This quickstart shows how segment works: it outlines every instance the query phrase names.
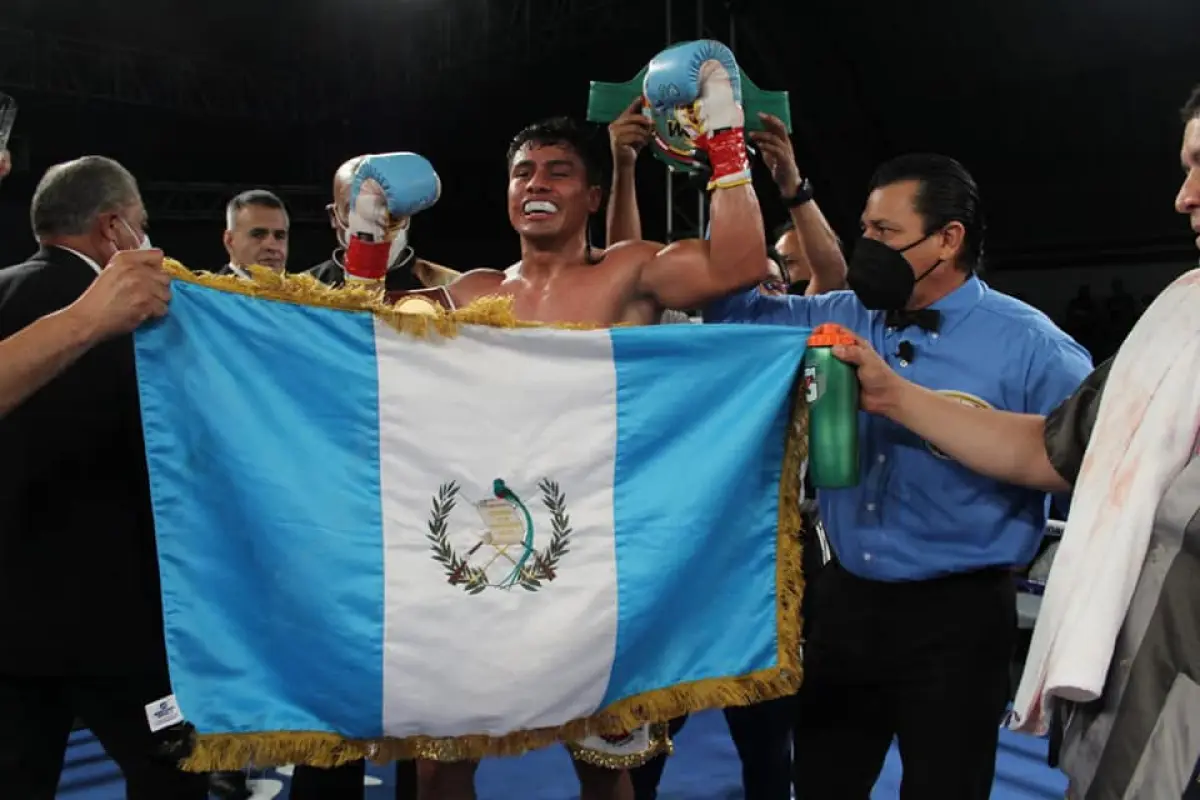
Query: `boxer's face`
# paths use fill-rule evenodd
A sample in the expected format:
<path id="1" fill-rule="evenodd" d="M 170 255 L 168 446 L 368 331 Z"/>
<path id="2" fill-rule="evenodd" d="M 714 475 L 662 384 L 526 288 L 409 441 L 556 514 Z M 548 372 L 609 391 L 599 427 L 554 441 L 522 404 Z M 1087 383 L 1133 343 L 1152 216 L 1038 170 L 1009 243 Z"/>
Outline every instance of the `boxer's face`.
<path id="1" fill-rule="evenodd" d="M 1194 243 L 1200 249 L 1200 117 L 1196 117 L 1189 122 L 1185 129 L 1183 144 L 1181 152 L 1181 161 L 1185 175 L 1184 181 L 1176 198 L 1176 209 L 1181 213 L 1189 216 L 1192 229 L 1198 235 Z"/>
<path id="2" fill-rule="evenodd" d="M 514 156 L 510 165 L 508 196 L 508 209 L 511 224 L 520 235 L 531 238 L 550 238 L 574 234 L 586 227 L 588 216 L 599 209 L 601 188 L 589 185 L 586 166 L 576 152 L 567 145 L 530 143 L 521 147 Z"/>
<path id="3" fill-rule="evenodd" d="M 235 216 L 233 229 L 225 231 L 224 240 L 231 262 L 239 266 L 262 265 L 278 270 L 285 269 L 288 250 L 288 235 L 289 221 L 284 210 L 253 205 L 240 208 Z"/>

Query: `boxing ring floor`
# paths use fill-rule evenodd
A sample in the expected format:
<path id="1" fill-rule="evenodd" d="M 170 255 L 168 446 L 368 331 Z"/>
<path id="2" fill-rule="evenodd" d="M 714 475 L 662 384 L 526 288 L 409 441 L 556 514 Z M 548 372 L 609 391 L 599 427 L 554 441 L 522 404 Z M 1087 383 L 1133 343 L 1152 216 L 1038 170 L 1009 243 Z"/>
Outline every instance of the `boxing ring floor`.
<path id="1" fill-rule="evenodd" d="M 662 800 L 739 800 L 742 796 L 740 785 L 740 765 L 720 712 L 707 712 L 694 717 L 676 739 L 676 755 L 668 762 L 659 795 Z M 568 758 L 562 748 L 553 748 L 519 758 L 484 762 L 478 781 L 480 800 L 512 800 L 512 786 L 521 786 L 521 800 L 567 800 L 579 795 Z M 1066 777 L 1046 765 L 1046 741 L 1002 730 L 992 800 L 1061 800 L 1066 790 Z M 115 765 L 107 759 L 89 731 L 78 731 L 71 738 L 58 800 L 123 800 L 123 784 Z M 286 800 L 290 769 L 269 770 L 255 785 L 254 800 Z M 900 774 L 899 758 L 894 745 L 873 795 L 873 800 L 893 800 L 898 797 Z M 371 767 L 363 800 L 392 800 L 390 770 Z"/>

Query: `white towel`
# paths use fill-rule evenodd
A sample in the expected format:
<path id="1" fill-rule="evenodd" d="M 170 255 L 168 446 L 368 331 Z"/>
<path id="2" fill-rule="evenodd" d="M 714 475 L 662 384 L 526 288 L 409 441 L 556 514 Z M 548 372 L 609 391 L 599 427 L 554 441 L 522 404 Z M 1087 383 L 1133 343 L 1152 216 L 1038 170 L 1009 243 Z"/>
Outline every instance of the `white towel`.
<path id="1" fill-rule="evenodd" d="M 1200 269 L 1177 278 L 1152 304 L 1121 347 L 1103 392 L 1097 419 L 1075 489 L 1070 516 L 1054 562 L 1009 724 L 1012 729 L 1042 734 L 1047 729 L 1046 700 L 1051 697 L 1087 703 L 1100 697 L 1119 633 L 1141 571 L 1158 505 L 1167 489 L 1195 452 L 1200 420 Z"/>

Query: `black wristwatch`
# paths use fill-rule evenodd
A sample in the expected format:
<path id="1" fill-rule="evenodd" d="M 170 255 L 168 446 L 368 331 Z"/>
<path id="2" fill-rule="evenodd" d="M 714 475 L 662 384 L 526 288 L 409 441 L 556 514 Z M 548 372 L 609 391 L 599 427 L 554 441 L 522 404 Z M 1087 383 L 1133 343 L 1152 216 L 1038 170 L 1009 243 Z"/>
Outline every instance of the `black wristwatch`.
<path id="1" fill-rule="evenodd" d="M 813 200 L 814 194 L 814 190 L 810 181 L 806 178 L 802 178 L 797 191 L 793 197 L 783 199 L 784 206 L 789 209 L 801 206 Z"/>

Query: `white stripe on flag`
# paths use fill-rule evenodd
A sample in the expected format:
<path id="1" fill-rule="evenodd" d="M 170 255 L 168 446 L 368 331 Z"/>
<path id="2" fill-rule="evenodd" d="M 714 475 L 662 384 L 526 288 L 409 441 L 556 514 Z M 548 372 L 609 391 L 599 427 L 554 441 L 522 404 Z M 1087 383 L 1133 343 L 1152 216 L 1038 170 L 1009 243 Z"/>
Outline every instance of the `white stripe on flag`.
<path id="1" fill-rule="evenodd" d="M 426 735 L 450 736 L 556 726 L 594 712 L 606 691 L 615 650 L 617 613 L 612 484 L 616 441 L 616 378 L 608 332 L 514 331 L 471 327 L 440 343 L 417 342 L 380 322 L 376 326 L 379 383 L 381 480 L 385 557 L 384 730 L 388 736 Z M 538 482 L 546 478 L 557 482 L 565 496 L 572 530 L 568 552 L 539 590 L 488 588 L 472 596 L 460 585 L 451 585 L 428 540 L 434 497 L 451 480 L 461 487 L 446 524 L 447 541 L 462 557 L 478 545 L 470 563 L 486 567 L 490 582 L 501 582 L 525 549 L 481 544 L 486 525 L 474 504 L 493 496 L 493 480 L 502 479 L 532 516 L 536 551 L 550 542 L 552 524 Z"/>

